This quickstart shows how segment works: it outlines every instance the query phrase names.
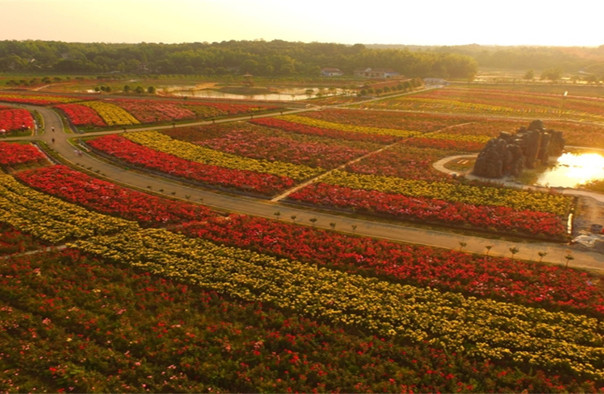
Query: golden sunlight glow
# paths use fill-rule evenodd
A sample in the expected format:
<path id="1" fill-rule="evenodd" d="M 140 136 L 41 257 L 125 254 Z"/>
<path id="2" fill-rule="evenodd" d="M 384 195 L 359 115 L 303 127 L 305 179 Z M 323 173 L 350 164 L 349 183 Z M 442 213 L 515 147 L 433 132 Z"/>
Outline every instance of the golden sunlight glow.
<path id="1" fill-rule="evenodd" d="M 604 179 L 604 156 L 596 153 L 587 153 L 581 154 L 565 153 L 559 157 L 555 166 L 551 169 L 543 173 L 536 183 L 539 185 L 546 185 L 554 187 L 573 187 L 600 179 Z"/>
<path id="2" fill-rule="evenodd" d="M 278 39 L 287 41 L 383 44 L 454 45 L 477 43 L 483 45 L 515 45 L 598 46 L 603 44 L 601 30 L 601 16 L 604 12 L 604 2 L 592 0 L 562 0 L 553 7 L 540 1 L 510 0 L 486 5 L 483 0 L 425 0 L 421 1 L 375 0 L 369 3 L 314 0 L 297 1 L 275 0 L 0 0 L 0 9 L 4 16 L 0 33 L 0 39 L 35 39 L 89 42 L 159 42 L 168 43 L 264 39 L 268 41 Z"/>

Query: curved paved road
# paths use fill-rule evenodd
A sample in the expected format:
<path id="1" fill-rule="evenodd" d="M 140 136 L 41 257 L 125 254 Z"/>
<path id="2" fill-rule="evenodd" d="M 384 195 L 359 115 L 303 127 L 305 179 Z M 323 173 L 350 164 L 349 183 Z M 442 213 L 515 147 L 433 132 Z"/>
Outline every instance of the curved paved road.
<path id="1" fill-rule="evenodd" d="M 26 139 L 38 139 L 43 141 L 65 160 L 74 166 L 117 183 L 143 190 L 156 192 L 172 197 L 200 203 L 222 211 L 234 212 L 276 219 L 279 211 L 278 219 L 292 222 L 292 215 L 297 223 L 311 225 L 310 218 L 317 218 L 315 226 L 323 228 L 331 228 L 333 223 L 338 231 L 397 241 L 451 249 L 460 249 L 460 242 L 466 243 L 463 250 L 484 255 L 487 246 L 491 246 L 489 254 L 496 256 L 511 256 L 510 248 L 517 247 L 519 251 L 514 258 L 539 261 L 539 251 L 548 253 L 542 261 L 554 264 L 567 264 L 565 257 L 570 254 L 575 258 L 568 265 L 604 273 L 604 257 L 600 254 L 583 251 L 564 245 L 542 242 L 516 242 L 450 233 L 450 232 L 411 227 L 404 224 L 357 218 L 306 209 L 254 198 L 229 195 L 203 190 L 175 181 L 132 170 L 127 170 L 88 154 L 78 155 L 72 142 L 78 135 L 64 133 L 61 118 L 53 110 L 42 107 L 34 107 L 44 118 L 46 132 Z M 111 131 L 97 134 L 115 133 L 120 131 Z M 199 122 L 195 124 L 206 124 L 211 122 Z"/>

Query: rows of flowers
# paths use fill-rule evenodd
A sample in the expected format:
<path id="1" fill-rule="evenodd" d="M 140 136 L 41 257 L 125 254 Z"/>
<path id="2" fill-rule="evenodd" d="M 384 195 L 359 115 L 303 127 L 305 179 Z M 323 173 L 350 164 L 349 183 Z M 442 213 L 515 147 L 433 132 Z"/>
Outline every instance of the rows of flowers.
<path id="1" fill-rule="evenodd" d="M 98 113 L 98 114 L 108 126 L 125 126 L 139 124 L 140 123 L 134 116 L 124 109 L 117 105 L 104 101 L 98 101 L 89 101 L 81 103 L 83 105 L 89 107 Z"/>
<path id="2" fill-rule="evenodd" d="M 464 123 L 475 119 L 467 116 L 440 114 L 431 114 L 412 112 L 388 111 L 349 109 L 329 109 L 327 110 L 307 112 L 300 115 L 302 116 L 334 123 L 352 125 L 359 125 L 392 129 L 414 130 L 421 132 L 431 132 L 439 130 L 446 127 Z"/>
<path id="3" fill-rule="evenodd" d="M 400 139 L 395 136 L 384 134 L 384 135 L 359 132 L 341 130 L 330 128 L 323 128 L 288 120 L 285 117 L 275 118 L 259 118 L 250 120 L 250 123 L 306 135 L 311 135 L 330 138 L 338 140 L 367 141 L 382 143 L 392 143 Z"/>
<path id="4" fill-rule="evenodd" d="M 222 152 L 186 142 L 173 139 L 167 135 L 154 131 L 143 131 L 139 132 L 132 132 L 124 134 L 124 138 L 148 148 L 194 162 L 237 170 L 247 170 L 252 172 L 263 173 L 290 178 L 298 181 L 308 179 L 316 176 L 323 172 L 324 169 L 295 164 L 279 161 L 273 161 L 265 159 L 259 160 Z"/>
<path id="5" fill-rule="evenodd" d="M 76 205 L 64 201 L 58 198 L 52 197 L 23 185 L 7 174 L 0 174 L 0 222 L 10 224 L 19 230 L 32 235 L 39 239 L 55 244 L 70 239 L 91 236 L 97 234 L 105 234 L 132 228 L 138 228 L 136 223 L 89 211 Z"/>
<path id="6" fill-rule="evenodd" d="M 567 145 L 590 147 L 604 149 L 604 126 L 600 124 L 581 122 L 574 122 L 554 121 L 548 120 L 545 127 L 557 130 L 562 131 Z"/>
<path id="7" fill-rule="evenodd" d="M 445 150 L 452 152 L 453 150 L 457 154 L 463 152 L 480 152 L 486 144 L 482 142 L 460 140 L 451 135 L 440 135 L 436 134 L 429 137 L 414 137 L 402 142 L 403 145 L 423 148 Z M 440 138 L 433 138 L 438 137 Z"/>
<path id="8" fill-rule="evenodd" d="M 537 392 L 595 392 L 597 387 L 594 381 L 567 374 L 560 376 L 538 368 L 520 369 L 498 365 L 492 362 L 476 361 L 423 344 L 409 345 L 393 339 L 358 333 L 350 333 L 319 321 L 282 312 L 261 303 L 247 303 L 233 300 L 193 286 L 182 284 L 67 250 L 62 252 L 16 258 L 0 266 L 0 292 L 3 296 L 0 306 L 0 361 L 4 369 L 0 379 L 0 388 L 6 392 L 99 392 L 202 392 L 225 391 L 250 392 L 312 392 L 407 392 L 465 392 L 520 391 L 525 389 Z"/>
<path id="9" fill-rule="evenodd" d="M 367 106 L 373 108 L 386 108 L 404 110 L 416 110 L 444 112 L 502 114 L 520 116 L 551 116 L 582 119 L 588 118 L 601 120 L 604 109 L 604 100 L 586 97 L 564 97 L 559 95 L 511 90 L 450 87 L 443 89 L 438 89 L 407 96 L 383 100 L 365 104 Z"/>
<path id="10" fill-rule="evenodd" d="M 249 121 L 241 122 L 215 123 L 195 126 L 188 126 L 168 128 L 162 129 L 161 132 L 172 138 L 197 144 L 202 145 L 210 140 L 228 138 L 231 133 L 239 134 L 241 132 L 248 133 L 252 139 L 258 138 L 262 139 L 271 138 L 277 138 L 281 140 L 289 140 L 291 145 L 303 144 L 301 145 L 311 144 L 328 145 L 334 147 L 351 148 L 356 150 L 369 151 L 379 150 L 384 147 L 383 143 L 373 141 L 351 140 L 339 138 L 332 138 L 325 136 L 293 132 L 288 130 L 275 127 L 269 127 L 254 123 L 257 120 L 274 118 L 257 118 Z"/>
<path id="11" fill-rule="evenodd" d="M 46 156 L 36 147 L 30 144 L 20 144 L 16 143 L 0 142 L 0 166 L 13 166 L 28 163 L 39 163 L 46 160 Z"/>
<path id="12" fill-rule="evenodd" d="M 7 132 L 17 130 L 34 129 L 34 120 L 30 112 L 25 109 L 20 109 L 11 108 L 7 109 L 0 109 L 0 130 L 4 130 Z"/>
<path id="13" fill-rule="evenodd" d="M 603 299 L 587 274 L 554 266 L 527 263 L 506 258 L 478 257 L 455 251 L 447 251 L 428 247 L 403 245 L 369 238 L 349 236 L 334 232 L 267 219 L 233 214 L 226 217 L 201 206 L 139 192 L 95 178 L 61 165 L 19 172 L 16 177 L 27 185 L 95 211 L 137 221 L 144 226 L 161 226 L 175 222 L 175 230 L 191 236 L 199 237 L 219 243 L 257 251 L 276 256 L 411 284 L 436 287 L 444 290 L 461 292 L 468 295 L 485 296 L 527 304 L 574 310 L 591 314 L 604 314 Z"/>
<path id="14" fill-rule="evenodd" d="M 219 243 L 254 250 L 258 252 L 364 275 L 375 276 L 400 283 L 434 287 L 447 291 L 460 292 L 467 295 L 492 298 L 548 308 L 569 310 L 599 316 L 604 313 L 603 296 L 596 279 L 583 272 L 565 269 L 561 267 L 530 263 L 506 258 L 480 257 L 461 252 L 414 245 L 404 245 L 387 241 L 345 235 L 330 231 L 260 218 L 240 215 L 230 215 L 226 218 L 217 215 L 201 222 L 190 222 L 176 228 L 178 232 L 210 240 Z"/>
<path id="15" fill-rule="evenodd" d="M 436 149 L 416 147 L 413 143 L 418 139 L 424 139 L 421 137 L 413 137 L 401 143 L 390 147 L 384 150 L 368 156 L 359 161 L 349 164 L 345 167 L 346 171 L 361 174 L 368 174 L 431 181 L 446 180 L 449 176 L 434 169 L 432 163 L 444 157 L 451 156 L 454 152 Z"/>
<path id="16" fill-rule="evenodd" d="M 486 142 L 491 138 L 496 137 L 503 131 L 512 133 L 521 127 L 526 127 L 527 123 L 525 120 L 508 119 L 504 120 L 498 119 L 490 119 L 485 119 L 458 125 L 447 130 L 447 134 L 448 134 L 457 139 L 463 138 L 467 141 Z"/>
<path id="17" fill-rule="evenodd" d="M 325 269 L 291 260 L 280 259 L 246 250 L 218 245 L 204 240 L 187 238 L 162 229 L 148 229 L 140 231 L 125 231 L 115 236 L 100 236 L 74 242 L 71 246 L 118 263 L 125 263 L 156 274 L 173 278 L 249 302 L 263 302 L 291 312 L 351 328 L 366 330 L 377 335 L 392 337 L 414 344 L 424 343 L 472 358 L 495 360 L 518 367 L 531 366 L 567 373 L 591 379 L 603 380 L 602 322 L 597 319 L 565 312 L 549 312 L 543 309 L 468 297 L 459 294 L 397 284 L 338 271 Z"/>
<path id="18" fill-rule="evenodd" d="M 214 165 L 203 164 L 149 148 L 133 142 L 128 139 L 118 135 L 110 135 L 87 141 L 88 146 L 100 152 L 120 160 L 129 165 L 146 169 L 200 183 L 207 186 L 224 188 L 232 190 L 270 196 L 292 187 L 296 182 L 292 179 L 287 177 L 245 170 L 232 169 Z"/>
<path id="19" fill-rule="evenodd" d="M 22 253 L 26 251 L 35 250 L 44 247 L 44 244 L 40 242 L 28 234 L 24 233 L 12 226 L 6 223 L 0 222 L 0 256 L 17 253 Z"/>
<path id="20" fill-rule="evenodd" d="M 0 92 L 0 102 L 10 102 L 27 104 L 38 105 L 45 105 L 57 103 L 64 103 L 68 102 L 79 101 L 83 99 L 81 97 L 77 97 L 65 95 L 61 95 L 31 94 L 25 93 L 21 94 L 8 92 Z"/>
<path id="21" fill-rule="evenodd" d="M 329 144 L 317 142 L 297 142 L 288 137 L 271 136 L 245 129 L 235 129 L 222 136 L 199 142 L 199 145 L 215 150 L 241 156 L 264 160 L 284 162 L 327 169 L 335 168 L 353 159 L 368 154 L 367 150 L 349 147 L 336 144 Z"/>
<path id="22" fill-rule="evenodd" d="M 199 108 L 209 107 L 217 111 L 219 116 L 224 115 L 234 115 L 248 113 L 253 113 L 277 109 L 279 106 L 258 104 L 228 103 L 218 102 L 202 101 L 200 102 L 194 101 L 189 103 L 187 107 L 194 111 Z"/>
<path id="23" fill-rule="evenodd" d="M 83 127 L 105 127 L 107 124 L 94 108 L 85 105 L 76 103 L 68 103 L 64 104 L 58 104 L 53 106 L 63 112 L 67 118 L 73 125 Z"/>
<path id="24" fill-rule="evenodd" d="M 77 103 L 73 102 L 64 102 L 54 105 L 55 108 L 60 109 L 75 126 L 90 127 L 124 126 L 142 123 L 171 122 L 192 119 L 205 119 L 244 113 L 253 113 L 276 108 L 270 106 L 189 101 L 184 102 L 172 100 L 149 99 L 105 99 L 103 100 L 90 100 Z"/>
<path id="25" fill-rule="evenodd" d="M 401 194 L 406 196 L 438 199 L 469 204 L 509 207 L 518 210 L 526 210 L 552 213 L 559 216 L 567 216 L 570 212 L 574 203 L 573 197 L 551 192 L 546 192 L 507 188 L 495 186 L 476 186 L 459 183 L 443 182 L 430 182 L 419 179 L 405 179 L 387 176 L 355 174 L 345 171 L 335 170 L 321 179 L 323 183 L 359 189 Z"/>
<path id="26" fill-rule="evenodd" d="M 169 121 L 176 121 L 184 119 L 191 119 L 195 118 L 195 112 L 169 101 L 151 100 L 119 99 L 109 101 L 124 109 L 133 115 L 136 119 L 142 123 L 164 122 Z"/>
<path id="27" fill-rule="evenodd" d="M 167 224 L 195 220 L 202 220 L 209 216 L 216 216 L 203 206 L 177 200 L 170 200 L 138 191 L 118 186 L 112 183 L 92 177 L 63 165 L 54 165 L 35 169 L 22 171 L 14 175 L 16 178 L 27 185 L 43 192 L 97 211 L 130 220 L 134 220 L 143 225 Z"/>
<path id="28" fill-rule="evenodd" d="M 450 293 L 419 289 L 412 286 L 404 286 L 334 271 L 314 268 L 314 264 L 298 263 L 293 260 L 281 260 L 244 250 L 219 246 L 202 240 L 185 238 L 163 230 L 151 230 L 143 231 L 133 226 L 114 237 L 96 237 L 88 241 L 75 242 L 75 245 L 103 254 L 119 264 L 130 262 L 136 266 L 151 264 L 151 269 L 164 276 L 177 275 L 185 280 L 202 282 L 204 289 L 208 286 L 218 289 L 225 294 L 250 300 L 261 300 L 278 306 L 282 309 L 318 317 L 333 324 L 356 327 L 392 338 L 381 340 L 397 344 L 420 341 L 413 345 L 404 345 L 405 352 L 401 355 L 413 354 L 415 360 L 414 365 L 435 354 L 451 354 L 450 345 L 445 353 L 441 349 L 444 343 L 460 346 L 459 351 L 454 353 L 455 367 L 447 367 L 449 372 L 425 379 L 422 388 L 427 384 L 440 384 L 451 389 L 457 387 L 449 384 L 457 384 L 460 380 L 457 375 L 465 376 L 464 372 L 459 372 L 458 364 L 475 366 L 481 361 L 471 361 L 477 359 L 498 360 L 497 364 L 511 366 L 497 367 L 487 361 L 488 369 L 479 368 L 484 374 L 495 368 L 502 376 L 487 384 L 504 385 L 522 381 L 526 386 L 527 380 L 544 387 L 561 390 L 567 384 L 575 385 L 571 377 L 580 377 L 581 384 L 591 385 L 590 379 L 602 380 L 599 372 L 601 355 L 596 343 L 600 342 L 598 331 L 597 320 L 571 314 L 546 312 L 541 309 L 528 308 L 465 297 Z M 134 381 L 153 387 L 161 387 L 162 382 L 145 376 L 157 376 L 148 372 L 155 367 L 155 362 L 158 358 L 157 354 L 172 355 L 157 346 L 157 341 L 145 348 L 142 342 L 148 340 L 165 341 L 180 349 L 180 341 L 175 342 L 168 333 L 169 329 L 165 322 L 157 325 L 157 330 L 151 331 L 162 335 L 157 337 L 137 332 L 136 340 L 128 341 L 122 336 L 136 324 L 130 322 L 125 324 L 123 320 L 114 318 L 125 313 L 123 305 L 116 305 L 115 309 L 107 307 L 107 297 L 100 298 L 105 313 L 93 313 L 86 318 L 77 318 L 71 314 L 79 314 L 89 308 L 82 309 L 81 305 L 91 305 L 84 302 L 78 307 L 63 307 L 65 290 L 76 288 L 72 285 L 77 281 L 66 281 L 67 289 L 60 286 L 47 286 L 41 287 L 55 293 L 48 297 L 30 297 L 40 303 L 41 308 L 36 304 L 27 304 L 39 317 L 34 321 L 51 331 L 58 322 L 62 323 L 53 334 L 59 333 L 59 337 L 46 335 L 37 337 L 50 338 L 51 342 L 64 342 L 56 340 L 63 337 L 74 346 L 83 346 L 90 353 L 76 352 L 81 357 L 94 360 L 102 359 L 105 354 L 115 357 L 114 351 L 105 351 L 105 347 L 124 346 L 121 353 L 130 355 L 127 362 L 120 364 L 123 368 L 111 364 L 115 369 L 103 369 L 99 372 L 108 386 L 122 384 L 122 390 Z M 54 377 L 53 381 L 72 387 L 86 387 L 90 386 L 74 386 L 74 379 L 84 385 L 95 381 L 94 376 L 81 371 L 74 376 L 76 362 L 56 362 L 68 357 L 74 351 L 63 351 L 46 359 L 36 357 L 36 363 L 52 360 L 53 364 L 42 369 Z M 523 375 L 522 380 L 518 380 L 518 372 L 513 373 L 515 367 L 530 365 L 536 370 L 543 368 L 565 376 L 564 381 L 557 381 L 556 377 L 552 377 L 555 387 L 550 380 L 545 381 L 539 374 L 531 379 Z M 301 370 L 288 368 L 290 373 L 284 375 L 283 370 L 277 368 L 279 379 L 276 386 L 262 386 L 266 387 L 296 387 L 300 384 L 316 384 L 317 380 L 308 381 L 306 372 L 303 378 L 291 380 L 290 375 Z M 255 380 L 244 380 L 249 384 L 241 387 L 249 389 L 262 378 L 270 380 L 265 368 L 259 368 L 254 375 L 245 367 L 240 376 Z M 186 380 L 191 376 L 199 376 L 199 370 L 204 364 L 197 363 L 183 366 L 184 370 L 178 370 L 183 386 L 177 387 L 191 387 Z M 425 369 L 414 369 L 403 376 L 395 374 L 393 380 L 387 383 L 417 382 L 420 376 L 425 376 Z M 221 332 L 220 351 L 216 353 L 222 359 L 237 347 Z M 269 360 L 278 360 L 275 353 L 267 359 L 263 354 L 265 342 L 261 345 L 248 347 L 254 354 L 260 357 L 253 359 L 260 364 L 265 363 Z M 177 360 L 162 358 L 159 367 L 162 372 L 170 365 L 180 366 L 190 362 L 188 358 L 183 359 L 181 351 Z M 378 376 L 371 375 L 368 381 L 355 380 L 356 388 L 369 387 L 379 381 Z M 49 270 L 29 267 L 31 278 L 36 279 L 43 275 L 45 281 Z M 221 219 L 224 224 L 223 229 L 217 232 L 227 237 L 234 218 Z M 233 378 L 220 377 L 227 380 L 209 380 L 216 383 L 228 381 L 230 383 L 214 384 L 215 388 L 227 387 L 231 390 Z M 174 307 L 173 293 L 157 290 L 157 294 L 163 297 Z M 30 352 L 23 352 L 19 357 L 18 366 L 31 365 L 27 362 Z M 99 299 L 98 294 L 101 290 L 94 284 L 88 287 L 92 299 Z M 282 356 L 289 355 L 302 362 L 304 353 L 289 353 L 285 351 L 277 353 Z M 484 387 L 472 381 L 471 385 L 458 386 L 457 390 L 465 391 L 472 390 L 475 386 Z M 118 292 L 113 284 L 111 290 L 101 294 L 124 294 L 131 298 L 130 292 Z M 122 329 L 99 327 L 99 323 L 112 322 Z M 390 366 L 395 369 L 400 366 L 397 362 L 410 362 L 407 357 L 393 359 L 398 361 Z M 239 362 L 227 362 L 224 371 L 232 371 Z M 383 301 L 383 296 L 378 297 L 372 292 L 398 295 Z M 127 373 L 123 381 L 117 378 L 131 369 L 142 372 L 133 374 Z M 265 235 L 265 244 L 280 245 L 280 242 L 270 242 L 272 237 Z M 239 236 L 238 242 L 248 242 L 255 244 L 256 240 L 249 241 L 245 236 Z M 75 335 L 82 326 L 87 326 L 85 333 L 80 336 Z M 86 263 L 86 270 L 94 275 L 99 269 L 90 270 L 90 264 Z M 190 227 L 185 225 L 186 230 L 206 225 L 202 222 Z M 324 297 L 332 303 L 319 302 L 315 297 Z M 428 370 L 445 371 L 436 368 L 432 362 Z M 221 303 L 221 310 L 228 311 L 232 309 Z M 544 277 L 552 277 L 556 274 L 543 272 Z M 32 331 L 28 331 L 23 336 L 29 340 Z M 369 349 L 361 349 L 359 356 L 367 353 Z M 333 354 L 326 359 L 326 363 L 332 363 Z M 258 229 L 258 222 L 252 221 L 253 226 L 249 227 Z M 182 339 L 182 330 L 173 333 Z M 260 222 L 270 228 L 269 221 L 264 220 Z M 83 199 L 94 198 L 89 194 L 84 194 Z M 75 274 L 81 281 L 82 275 L 78 270 Z M 324 370 L 331 371 L 334 366 L 325 366 Z M 429 259 L 434 253 L 427 252 L 425 258 Z M 202 381 L 207 385 L 208 378 L 203 375 Z M 299 235 L 294 238 L 302 240 L 308 238 Z M 398 324 L 404 316 L 406 325 Z M 43 348 L 44 343 L 37 343 L 36 348 Z M 383 357 L 383 351 L 376 353 L 376 357 Z M 31 288 L 39 290 L 41 284 L 37 284 Z M 359 316 L 370 315 L 369 321 Z M 82 293 L 81 286 L 77 286 L 77 293 Z M 138 314 L 136 321 L 145 321 Z M 323 351 L 311 354 L 324 353 L 326 345 L 322 345 Z M 316 237 L 328 242 L 326 238 L 320 235 Z M 355 376 L 349 372 L 341 377 Z M 108 267 L 107 262 L 101 262 L 102 267 Z M 145 324 L 140 327 L 154 327 L 154 325 Z M 250 366 L 248 359 L 240 361 Z M 181 320 L 174 324 L 184 325 L 181 316 Z M 284 224 L 275 223 L 280 230 Z M 114 283 L 116 276 L 112 276 L 113 280 L 105 283 Z M 393 311 L 407 311 L 403 315 Z M 142 364 L 146 366 L 142 371 L 138 369 Z M 152 316 L 158 316 L 154 307 Z M 98 184 L 100 189 L 109 185 Z M 134 306 L 133 310 L 146 310 Z M 13 304 L 10 308 L 11 313 L 15 311 Z M 92 339 L 90 347 L 85 343 Z M 133 343 L 141 345 L 133 349 Z M 106 365 L 95 361 L 94 365 Z M 223 364 L 211 363 L 212 367 Z M 220 261 L 229 261 L 225 266 Z M 15 269 L 16 264 L 12 264 L 10 269 Z M 11 318 L 2 319 L 11 323 Z M 345 251 L 351 251 L 349 247 L 344 247 Z M 131 260 L 123 258 L 131 255 Z M 518 335 L 518 331 L 523 331 L 523 335 Z M 508 335 L 517 337 L 511 340 Z M 28 372 L 33 371 L 35 363 Z M 331 382 L 343 382 L 338 379 Z M 278 386 L 282 381 L 285 386 Z M 199 359 L 191 356 L 191 360 Z M 510 381 L 512 375 L 517 376 Z M 205 260 L 202 264 L 198 259 Z M 250 316 L 245 313 L 240 316 Z M 158 353 L 152 353 L 154 348 Z M 511 375 L 503 380 L 499 379 Z M 289 378 L 283 380 L 281 376 Z M 358 293 L 364 296 L 359 298 Z M 9 310 L 3 307 L 4 312 Z M 533 358 L 538 357 L 540 362 Z M 349 363 L 344 368 L 349 368 Z M 23 286 L 19 286 L 22 292 Z"/>
<path id="29" fill-rule="evenodd" d="M 276 118 L 281 119 L 291 122 L 315 127 L 329 129 L 366 134 L 387 135 L 402 138 L 408 137 L 421 134 L 417 131 L 412 131 L 400 129 L 375 127 L 373 126 L 359 126 L 352 124 L 338 123 L 321 120 L 299 115 L 286 115 Z"/>
<path id="30" fill-rule="evenodd" d="M 566 221 L 553 213 L 532 211 L 520 211 L 506 206 L 479 205 L 422 197 L 409 197 L 402 194 L 360 189 L 317 182 L 292 193 L 288 196 L 290 200 L 332 209 L 349 210 L 365 214 L 383 216 L 405 220 L 479 230 L 500 233 L 507 233 L 564 240 L 566 235 Z"/>

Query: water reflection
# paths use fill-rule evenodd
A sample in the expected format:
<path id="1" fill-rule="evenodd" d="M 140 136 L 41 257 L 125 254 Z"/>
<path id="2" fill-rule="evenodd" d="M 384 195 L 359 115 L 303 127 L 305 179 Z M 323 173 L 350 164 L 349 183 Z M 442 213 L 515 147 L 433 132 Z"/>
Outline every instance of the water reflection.
<path id="1" fill-rule="evenodd" d="M 237 94 L 229 93 L 208 89 L 184 89 L 162 89 L 163 92 L 176 96 L 188 96 L 196 98 L 211 98 L 228 99 L 249 100 L 272 101 L 289 101 L 304 100 L 320 96 L 324 97 L 336 95 L 348 95 L 352 93 L 340 88 L 334 89 L 311 88 L 281 89 L 277 92 L 254 94 Z"/>
<path id="2" fill-rule="evenodd" d="M 596 153 L 585 153 L 581 154 L 565 153 L 558 158 L 554 167 L 544 172 L 537 180 L 536 185 L 555 187 L 576 187 L 598 179 L 604 179 L 604 156 Z"/>

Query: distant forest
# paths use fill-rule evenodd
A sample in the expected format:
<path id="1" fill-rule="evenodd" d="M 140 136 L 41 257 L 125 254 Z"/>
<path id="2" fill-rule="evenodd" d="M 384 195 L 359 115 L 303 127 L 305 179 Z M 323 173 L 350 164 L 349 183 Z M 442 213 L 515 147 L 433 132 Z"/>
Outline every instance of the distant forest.
<path id="1" fill-rule="evenodd" d="M 352 76 L 355 70 L 369 68 L 389 69 L 409 77 L 435 77 L 455 79 L 471 79 L 480 68 L 496 68 L 522 71 L 556 69 L 564 73 L 592 75 L 604 80 L 604 45 L 596 48 L 572 47 L 482 46 L 478 45 L 446 46 L 365 45 L 361 44 L 349 45 L 330 43 L 306 43 L 277 40 L 269 41 L 228 41 L 213 43 L 191 43 L 173 44 L 151 43 L 127 44 L 101 43 L 72 43 L 34 40 L 28 41 L 0 41 L 0 72 L 63 73 L 193 74 L 210 75 L 249 74 L 261 76 L 318 76 L 322 67 L 338 68 L 347 76 Z"/>
<path id="2" fill-rule="evenodd" d="M 531 70 L 540 71 L 550 69 L 558 69 L 562 72 L 572 74 L 578 73 L 596 75 L 600 80 L 604 79 L 604 45 L 597 47 L 555 47 L 533 46 L 487 46 L 473 44 L 457 46 L 416 46 L 394 45 L 372 45 L 368 47 L 375 49 L 392 49 L 409 50 L 413 52 L 419 52 L 428 51 L 434 53 L 442 53 L 464 55 L 469 56 L 476 60 L 479 68 L 493 68 L 523 71 Z"/>
<path id="3" fill-rule="evenodd" d="M 28 41 L 0 41 L 0 72 L 63 73 L 116 73 L 153 74 L 188 74 L 219 75 L 248 73 L 260 76 L 319 76 L 321 68 L 338 68 L 347 76 L 352 76 L 355 70 L 369 68 L 389 69 L 408 77 L 435 77 L 461 79 L 470 79 L 477 73 L 477 63 L 472 57 L 464 54 L 430 51 L 416 51 L 394 48 L 369 48 L 363 44 L 349 45 L 326 43 L 305 43 L 280 41 L 228 41 L 217 43 L 193 43 L 173 44 L 151 43 L 127 44 L 93 43 L 72 43 L 34 40 Z"/>

